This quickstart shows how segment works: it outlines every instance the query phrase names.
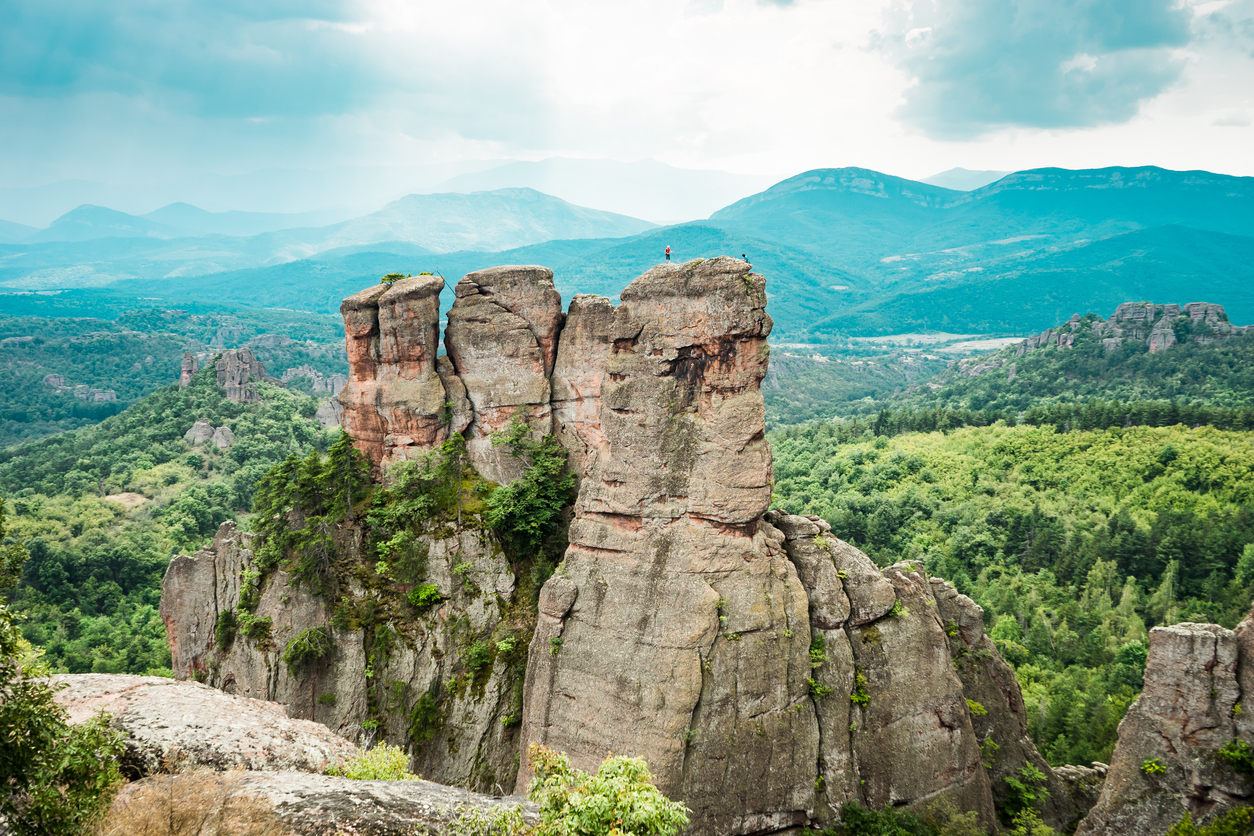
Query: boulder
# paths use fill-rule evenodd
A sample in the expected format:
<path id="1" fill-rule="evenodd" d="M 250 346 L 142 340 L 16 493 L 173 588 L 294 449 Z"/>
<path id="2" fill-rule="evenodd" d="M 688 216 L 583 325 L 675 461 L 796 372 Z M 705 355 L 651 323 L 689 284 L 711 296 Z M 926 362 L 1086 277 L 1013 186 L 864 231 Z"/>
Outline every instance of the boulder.
<path id="1" fill-rule="evenodd" d="M 185 442 L 192 446 L 206 443 L 212 440 L 214 435 L 215 429 L 206 419 L 199 419 L 184 435 Z"/>
<path id="2" fill-rule="evenodd" d="M 215 429 L 210 440 L 212 444 L 221 450 L 225 450 L 233 444 L 235 439 L 232 430 L 228 427 L 223 426 Z"/>
<path id="3" fill-rule="evenodd" d="M 294 771 L 244 772 L 231 774 L 224 784 L 238 798 L 255 797 L 272 806 L 275 816 L 292 836 L 411 836 L 454 832 L 450 826 L 464 811 L 490 814 L 505 808 L 521 805 L 525 820 L 534 825 L 538 819 L 535 805 L 516 797 L 493 797 L 426 781 L 365 781 Z M 141 802 L 146 794 L 154 794 L 159 804 L 172 794 L 178 797 L 180 782 L 197 780 L 195 775 L 152 776 L 124 789 L 118 804 Z"/>
<path id="4" fill-rule="evenodd" d="M 111 714 L 110 725 L 125 737 L 124 771 L 133 778 L 164 770 L 203 766 L 214 769 L 281 770 L 321 772 L 356 755 L 357 748 L 319 723 L 290 719 L 283 705 L 235 696 L 201 684 L 157 677 L 109 674 L 72 674 L 53 677 L 54 684 L 64 687 L 57 691 L 56 701 L 68 710 L 72 722 L 83 722 L 102 710 Z"/>

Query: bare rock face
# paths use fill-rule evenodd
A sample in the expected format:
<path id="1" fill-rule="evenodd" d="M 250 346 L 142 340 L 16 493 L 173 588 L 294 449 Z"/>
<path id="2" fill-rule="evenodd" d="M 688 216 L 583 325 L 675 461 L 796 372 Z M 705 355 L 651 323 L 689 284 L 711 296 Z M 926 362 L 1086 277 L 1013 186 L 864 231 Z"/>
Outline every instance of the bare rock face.
<path id="1" fill-rule="evenodd" d="M 485 670 L 466 671 L 467 637 L 492 636 L 515 596 L 514 573 L 490 534 L 478 531 L 446 532 L 442 539 L 426 538 L 426 579 L 438 591 L 439 602 L 419 615 L 407 612 L 407 625 L 388 621 L 367 627 L 333 619 L 337 608 L 379 607 L 376 597 L 345 577 L 339 580 L 340 597 L 320 594 L 307 582 L 298 584 L 286 571 L 259 572 L 250 536 L 228 522 L 221 527 L 212 545 L 194 555 L 177 555 L 171 562 L 163 582 L 160 612 L 167 629 L 175 678 L 194 678 L 230 694 L 281 703 L 292 716 L 316 721 L 348 739 L 365 743 L 375 735 L 364 724 L 379 717 L 378 706 L 389 706 L 378 734 L 389 742 L 413 749 L 413 769 L 435 780 L 487 790 L 512 788 L 517 754 L 517 674 L 505 659 Z M 292 641 L 309 629 L 326 630 L 333 650 L 315 662 L 292 669 L 282 655 Z M 241 601 L 251 595 L 257 602 L 247 614 L 265 624 L 251 636 L 241 628 L 227 637 L 216 629 L 220 618 L 242 619 Z M 440 700 L 428 704 L 417 727 L 412 713 L 425 697 Z M 341 549 L 362 548 L 349 541 Z"/>
<path id="2" fill-rule="evenodd" d="M 1249 639 L 1254 627 L 1249 616 L 1240 626 L 1241 635 L 1212 624 L 1185 623 L 1152 629 L 1143 692 L 1122 720 L 1108 775 L 1099 800 L 1077 830 L 1078 836 L 1109 836 L 1132 833 L 1163 833 L 1189 812 L 1198 823 L 1211 820 L 1237 805 L 1249 805 L 1254 798 L 1254 775 L 1237 773 L 1216 752 L 1235 738 L 1254 744 L 1247 724 L 1238 729 L 1236 705 L 1251 699 L 1243 689 L 1241 665 L 1254 658 Z"/>
<path id="3" fill-rule="evenodd" d="M 587 456 L 598 454 L 605 442 L 601 427 L 601 392 L 606 373 L 605 368 L 611 349 L 611 330 L 616 310 L 607 298 L 588 294 L 577 294 L 571 300 L 562 332 L 551 379 L 553 413 L 558 437 L 569 452 L 571 469 L 579 476 L 583 473 Z"/>
<path id="4" fill-rule="evenodd" d="M 765 372 L 770 319 L 765 313 L 764 281 L 738 259 L 721 259 L 655 268 L 633 282 L 623 293 L 612 322 L 610 351 L 601 383 L 600 427 L 605 440 L 586 463 L 564 566 L 545 586 L 528 665 L 523 724 L 524 739 L 565 751 L 579 767 L 593 770 L 609 750 L 646 758 L 663 791 L 694 809 L 693 832 L 747 833 L 780 829 L 805 822 L 811 806 L 819 736 L 807 689 L 809 632 L 805 591 L 782 550 L 757 526 L 770 498 L 770 453 L 763 437 L 763 402 L 758 386 Z M 531 778 L 524 764 L 518 785 Z"/>
<path id="5" fill-rule="evenodd" d="M 56 693 L 56 701 L 68 710 L 72 722 L 84 722 L 103 709 L 112 716 L 110 725 L 125 737 L 124 769 L 133 779 L 173 767 L 207 766 L 214 769 L 285 770 L 320 772 L 355 755 L 357 748 L 319 723 L 290 719 L 282 704 L 232 696 L 201 684 L 156 677 L 104 674 L 76 674 L 53 677 L 54 683 L 64 687 Z"/>
<path id="6" fill-rule="evenodd" d="M 1074 778 L 1069 784 L 1053 771 L 1039 753 L 1028 734 L 1026 712 L 1020 688 L 1012 670 L 1001 657 L 992 641 L 984 632 L 983 609 L 942 579 L 931 578 L 930 583 L 939 616 L 949 637 L 950 653 L 966 699 L 975 703 L 979 708 L 970 712 L 972 727 L 980 744 L 995 804 L 1001 806 L 1007 801 L 1007 778 L 1019 779 L 1022 768 L 1030 765 L 1046 776 L 1048 795 L 1037 808 L 1046 824 L 1068 833 L 1096 801 L 1095 787 L 1099 789 L 1103 777 L 1084 773 L 1084 767 L 1073 767 Z"/>
<path id="7" fill-rule="evenodd" d="M 449 313 L 445 344 L 449 358 L 473 409 L 473 418 L 466 432 L 468 453 L 480 475 L 499 483 L 510 482 L 522 472 L 521 465 L 492 444 L 491 435 L 507 427 L 515 414 L 526 422 L 537 439 L 553 431 L 550 382 L 562 320 L 561 300 L 552 283 L 552 272 L 543 266 L 498 267 L 465 275 L 455 288 L 455 302 Z"/>
<path id="8" fill-rule="evenodd" d="M 264 366 L 248 348 L 225 350 L 215 361 L 218 385 L 225 389 L 227 399 L 236 403 L 247 403 L 258 402 L 260 398 L 255 382 L 268 380 Z"/>
<path id="9" fill-rule="evenodd" d="M 199 365 L 196 356 L 190 353 L 184 353 L 182 360 L 180 378 L 180 388 L 184 388 L 190 384 L 192 378 L 199 370 Z"/>
<path id="10" fill-rule="evenodd" d="M 444 280 L 436 276 L 420 276 L 399 280 L 389 287 L 381 284 L 349 297 L 341 304 L 350 368 L 349 378 L 338 397 L 344 408 L 339 421 L 358 447 L 379 469 L 396 460 L 410 459 L 448 438 L 445 420 L 446 395 L 437 368 L 439 329 L 439 296 Z"/>

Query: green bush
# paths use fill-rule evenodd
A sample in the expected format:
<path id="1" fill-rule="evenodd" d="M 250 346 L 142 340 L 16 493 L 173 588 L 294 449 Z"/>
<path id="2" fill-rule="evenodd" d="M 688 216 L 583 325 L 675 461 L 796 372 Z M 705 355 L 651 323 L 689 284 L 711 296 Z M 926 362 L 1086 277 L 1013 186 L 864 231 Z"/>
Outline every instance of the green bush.
<path id="1" fill-rule="evenodd" d="M 307 629 L 289 641 L 283 650 L 282 657 L 290 676 L 295 676 L 299 670 L 324 658 L 332 652 L 333 646 L 329 629 L 324 626 Z"/>
<path id="2" fill-rule="evenodd" d="M 1249 743 L 1241 740 L 1233 740 L 1221 747 L 1218 753 L 1220 757 L 1232 767 L 1235 771 L 1248 774 L 1254 773 L 1254 752 Z"/>
<path id="3" fill-rule="evenodd" d="M 238 626 L 238 621 L 234 610 L 228 609 L 219 612 L 215 625 L 215 648 L 222 653 L 229 652 L 234 641 Z"/>
<path id="4" fill-rule="evenodd" d="M 1190 814 L 1186 814 L 1178 823 L 1168 830 L 1164 836 L 1248 836 L 1254 823 L 1250 807 L 1239 807 L 1230 810 L 1209 825 L 1199 827 L 1194 823 Z"/>
<path id="5" fill-rule="evenodd" d="M 402 748 L 382 743 L 351 759 L 340 768 L 328 769 L 328 774 L 336 774 L 349 779 L 363 780 L 415 781 L 421 778 L 408 771 L 409 757 Z"/>
<path id="6" fill-rule="evenodd" d="M 410 603 L 415 607 L 421 610 L 427 609 L 439 603 L 442 599 L 438 586 L 434 584 L 423 584 L 416 587 L 409 592 L 407 597 Z"/>
<path id="7" fill-rule="evenodd" d="M 683 804 L 669 800 L 657 788 L 644 760 L 620 756 L 606 758 L 594 776 L 572 767 L 565 755 L 532 743 L 527 752 L 535 774 L 527 795 L 540 806 L 540 823 L 536 829 L 536 836 L 554 836 L 628 834 L 635 836 L 673 836 L 686 827 L 689 821 L 689 811 Z"/>
<path id="8" fill-rule="evenodd" d="M 562 512 L 573 500 L 575 477 L 567 468 L 567 451 L 553 435 L 547 435 L 539 443 L 531 439 L 529 426 L 516 415 L 506 430 L 492 435 L 494 445 L 507 447 L 527 468 L 522 477 L 507 485 L 496 489 L 486 499 L 488 523 L 517 555 L 538 556 L 546 550 L 564 552 L 564 546 L 554 546 L 551 542 L 562 529 Z"/>
<path id="9" fill-rule="evenodd" d="M 1140 771 L 1147 776 L 1166 773 L 1166 768 L 1159 758 L 1145 760 L 1140 767 Z"/>
<path id="10" fill-rule="evenodd" d="M 109 728 L 107 715 L 102 714 L 80 725 L 70 725 L 67 712 L 54 699 L 55 690 L 45 678 L 48 672 L 35 650 L 22 638 L 6 605 L 0 602 L 0 789 L 0 816 L 14 836 L 58 836 L 82 833 L 103 813 L 122 779 L 117 760 L 124 748 L 120 736 Z M 4 533 L 3 510 L 0 506 L 0 540 Z M 14 563 L 20 565 L 20 555 L 14 554 Z"/>

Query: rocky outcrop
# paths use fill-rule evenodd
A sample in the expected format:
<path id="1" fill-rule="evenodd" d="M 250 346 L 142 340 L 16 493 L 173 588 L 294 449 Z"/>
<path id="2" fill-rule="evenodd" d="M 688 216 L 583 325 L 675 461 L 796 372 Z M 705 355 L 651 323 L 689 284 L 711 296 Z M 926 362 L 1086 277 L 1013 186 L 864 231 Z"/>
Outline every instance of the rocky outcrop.
<path id="1" fill-rule="evenodd" d="M 207 419 L 199 419 L 184 435 L 184 441 L 190 446 L 194 446 L 211 443 L 221 450 L 229 448 L 234 442 L 233 430 L 225 426 L 214 428 Z"/>
<path id="2" fill-rule="evenodd" d="M 1091 321 L 1091 330 L 1102 342 L 1107 350 L 1118 349 L 1126 340 L 1144 342 L 1151 353 L 1167 349 L 1178 342 L 1177 326 L 1187 320 L 1187 340 L 1204 344 L 1251 332 L 1254 326 L 1235 326 L 1230 323 L 1223 306 L 1211 303 L 1195 302 L 1182 306 L 1174 304 L 1161 305 L 1140 302 L 1120 304 L 1108 320 Z M 1031 337 L 1014 348 L 1014 355 L 1021 356 L 1032 351 L 1050 347 L 1064 349 L 1074 347 L 1077 334 L 1084 328 L 1078 313 L 1065 325 Z"/>
<path id="3" fill-rule="evenodd" d="M 182 360 L 179 384 L 181 388 L 186 388 L 190 383 L 194 375 L 198 373 L 199 369 L 199 364 L 195 355 L 190 353 L 184 353 Z"/>
<path id="4" fill-rule="evenodd" d="M 491 797 L 426 781 L 364 781 L 299 772 L 263 772 L 245 771 L 219 777 L 232 800 L 243 798 L 260 799 L 270 807 L 286 833 L 296 836 L 415 836 L 458 832 L 450 825 L 466 812 L 491 814 L 503 808 L 521 805 L 525 821 L 537 823 L 536 807 L 518 798 Z M 156 795 L 158 806 L 171 796 L 183 797 L 179 783 L 205 780 L 194 774 L 150 777 L 124 789 L 114 807 L 143 800 L 146 794 Z"/>
<path id="5" fill-rule="evenodd" d="M 256 381 L 269 381 L 264 366 L 248 348 L 225 350 L 215 360 L 217 384 L 225 390 L 227 400 L 237 403 L 251 403 L 260 401 L 260 395 L 256 386 Z M 184 364 L 185 370 L 187 366 L 185 356 Z"/>
<path id="6" fill-rule="evenodd" d="M 111 714 L 110 726 L 122 734 L 126 748 L 123 758 L 124 771 L 133 779 L 159 771 L 203 766 L 214 769 L 283 770 L 319 773 L 356 755 L 356 747 L 321 724 L 289 718 L 283 705 L 230 695 L 198 683 L 146 676 L 103 674 L 73 674 L 53 677 L 57 702 L 68 710 L 70 722 L 82 723 L 101 711 Z"/>
<path id="7" fill-rule="evenodd" d="M 172 560 L 161 598 L 176 675 L 286 704 L 294 716 L 313 718 L 355 739 L 369 716 L 389 740 L 411 746 L 416 770 L 441 781 L 508 792 L 531 778 L 518 754 L 532 741 L 564 751 L 580 769 L 594 770 L 609 751 L 645 757 L 664 792 L 692 808 L 694 834 L 757 834 L 834 821 L 843 802 L 924 810 L 940 802 L 976 811 L 990 828 L 1003 777 L 1027 764 L 1038 765 L 1069 799 L 1031 744 L 1016 683 L 984 632 L 978 607 L 908 563 L 882 570 L 819 519 L 768 511 L 773 476 L 760 387 L 768 362 L 765 280 L 736 258 L 660 266 L 631 282 L 617 307 L 602 297 L 577 296 L 564 317 L 549 271 L 536 267 L 496 268 L 459 281 L 445 339 L 447 357 L 435 357 L 439 278 L 419 277 L 369 289 L 343 303 L 351 377 L 341 395 L 344 428 L 381 470 L 462 433 L 475 471 L 503 484 L 522 471 L 490 438 L 518 417 L 536 437 L 552 432 L 566 447 L 580 478 L 564 559 L 530 605 L 529 566 L 511 566 L 487 531 L 472 522 L 435 526 L 408 548 L 423 556 L 421 569 L 398 581 L 353 523 L 328 535 L 355 569 L 332 568 L 322 590 L 257 562 L 249 537 L 225 525 L 211 548 Z M 309 628 L 325 631 L 333 650 L 303 670 L 284 664 L 281 651 Z M 1075 819 L 1079 808 L 1061 801 L 1046 814 L 1062 827 Z M 218 640 L 224 612 L 241 614 L 239 635 Z M 991 738 L 1006 754 L 986 767 L 980 744 Z"/>
<path id="8" fill-rule="evenodd" d="M 437 781 L 491 791 L 512 789 L 515 770 L 520 673 L 495 642 L 521 632 L 525 643 L 527 620 L 516 616 L 514 625 L 505 624 L 516 594 L 514 572 L 490 534 L 476 530 L 444 531 L 419 543 L 425 554 L 424 581 L 432 586 L 433 604 L 417 613 L 399 596 L 399 605 L 364 585 L 357 570 L 365 545 L 353 539 L 341 540 L 336 548 L 355 559 L 339 564 L 344 575 L 326 579 L 323 590 L 284 571 L 262 571 L 252 548 L 252 537 L 228 522 L 221 527 L 212 544 L 194 555 L 177 555 L 170 563 L 163 582 L 160 613 L 168 632 L 174 675 L 180 679 L 195 678 L 229 693 L 284 704 L 292 716 L 318 721 L 344 737 L 365 744 L 379 737 L 413 749 L 415 770 Z M 288 665 L 283 652 L 308 630 L 323 631 L 332 649 L 304 665 Z M 468 652 L 481 639 L 488 667 Z M 368 570 L 374 575 L 375 558 L 369 554 Z"/>
<path id="9" fill-rule="evenodd" d="M 492 442 L 492 434 L 505 429 L 515 417 L 524 421 L 537 440 L 553 431 L 550 381 L 563 319 L 560 296 L 553 286 L 552 271 L 539 266 L 497 267 L 468 274 L 455 287 L 455 301 L 449 313 L 445 344 L 452 368 L 464 386 L 474 414 L 465 433 L 468 453 L 480 475 L 499 483 L 511 481 L 523 472 L 521 463 L 514 461 Z"/>
<path id="10" fill-rule="evenodd" d="M 304 364 L 299 366 L 289 368 L 283 371 L 279 381 L 286 385 L 301 378 L 308 378 L 310 391 L 316 394 L 325 393 L 333 396 L 338 394 L 347 382 L 347 375 L 335 373 L 328 376 L 308 365 Z"/>
<path id="11" fill-rule="evenodd" d="M 344 409 L 339 422 L 378 469 L 393 461 L 411 459 L 447 439 L 448 432 L 445 420 L 446 393 L 436 368 L 439 333 L 439 296 L 444 280 L 436 276 L 418 276 L 372 287 L 344 300 L 340 308 L 345 322 L 350 375 L 338 398 Z"/>
<path id="12" fill-rule="evenodd" d="M 1143 690 L 1120 723 L 1118 740 L 1099 800 L 1077 829 L 1077 836 L 1113 836 L 1130 833 L 1160 834 L 1188 813 L 1199 823 L 1212 820 L 1233 807 L 1254 803 L 1254 775 L 1236 770 L 1218 754 L 1220 749 L 1235 740 L 1254 745 L 1254 736 L 1243 704 L 1251 701 L 1250 679 L 1254 677 L 1254 613 L 1233 632 L 1213 624 L 1184 623 L 1152 629 Z"/>
<path id="13" fill-rule="evenodd" d="M 1101 777 L 1082 767 L 1072 768 L 1075 773 L 1070 783 L 1054 773 L 1040 755 L 1028 734 L 1026 709 L 1014 672 L 1001 657 L 991 639 L 984 633 L 983 609 L 942 579 L 931 578 L 930 583 L 940 620 L 944 623 L 954 668 L 962 684 L 963 698 L 969 701 L 970 717 L 989 779 L 995 805 L 1000 808 L 1007 802 L 1008 779 L 1022 780 L 1025 767 L 1033 767 L 1045 775 L 1048 794 L 1038 807 L 1044 822 L 1057 829 L 1068 833 L 1096 801 L 1095 785 L 1100 789 Z"/>

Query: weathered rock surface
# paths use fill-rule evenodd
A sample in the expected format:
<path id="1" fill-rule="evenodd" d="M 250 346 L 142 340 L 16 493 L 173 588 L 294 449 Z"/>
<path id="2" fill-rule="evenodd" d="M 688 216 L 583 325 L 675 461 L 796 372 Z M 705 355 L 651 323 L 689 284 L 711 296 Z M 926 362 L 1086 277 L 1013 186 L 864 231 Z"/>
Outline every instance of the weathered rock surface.
<path id="1" fill-rule="evenodd" d="M 257 402 L 261 399 L 255 382 L 269 380 L 263 365 L 248 348 L 226 350 L 220 354 L 215 362 L 218 385 L 225 389 L 227 399 L 236 403 L 246 403 Z"/>
<path id="2" fill-rule="evenodd" d="M 552 283 L 552 272 L 543 266 L 497 267 L 465 275 L 455 287 L 455 301 L 449 313 L 445 342 L 448 356 L 473 408 L 473 417 L 466 431 L 468 453 L 478 472 L 493 482 L 506 483 L 521 474 L 522 465 L 492 443 L 491 434 L 506 428 L 515 416 L 524 421 L 537 439 L 553 431 L 550 381 L 562 321 L 561 300 Z"/>
<path id="3" fill-rule="evenodd" d="M 436 366 L 439 342 L 439 296 L 444 280 L 436 276 L 420 276 L 398 280 L 390 287 L 381 284 L 349 297 L 342 304 L 351 374 L 338 396 L 345 410 L 339 417 L 342 426 L 377 468 L 419 455 L 448 437 L 444 419 L 446 396 Z"/>
<path id="4" fill-rule="evenodd" d="M 1237 772 L 1216 754 L 1220 748 L 1237 738 L 1254 745 L 1248 726 L 1237 727 L 1235 706 L 1251 697 L 1242 689 L 1243 667 L 1254 662 L 1254 615 L 1242 622 L 1240 635 L 1213 624 L 1184 623 L 1152 629 L 1143 692 L 1122 720 L 1108 775 L 1098 802 L 1076 831 L 1078 836 L 1112 836 L 1131 833 L 1160 834 L 1190 812 L 1198 823 L 1211 820 L 1235 806 L 1250 804 L 1254 797 L 1254 776 Z"/>
<path id="5" fill-rule="evenodd" d="M 356 747 L 321 724 L 289 718 L 282 704 L 233 696 L 201 684 L 157 677 L 105 674 L 73 674 L 53 677 L 55 684 L 66 686 L 56 693 L 57 702 L 67 709 L 72 722 L 83 722 L 103 710 L 112 716 L 110 725 L 125 737 L 124 769 L 133 779 L 169 768 L 204 766 L 219 769 L 322 771 L 356 755 Z"/>
<path id="6" fill-rule="evenodd" d="M 1073 779 L 1069 784 L 1053 772 L 1038 752 L 1028 733 L 1025 708 L 1020 688 L 1012 670 L 1001 657 L 991 639 L 984 633 L 983 609 L 942 579 L 931 578 L 930 583 L 939 616 L 949 637 L 950 652 L 956 672 L 961 681 L 964 698 L 977 704 L 980 710 L 970 712 L 972 727 L 981 746 L 995 805 L 1001 807 L 1007 800 L 1007 778 L 1019 779 L 1021 769 L 1030 765 L 1046 776 L 1045 788 L 1049 794 L 1037 807 L 1045 824 L 1068 833 L 1095 802 L 1102 778 L 1079 772 L 1084 767 L 1074 767 Z"/>
<path id="7" fill-rule="evenodd" d="M 591 464 L 585 464 L 585 458 L 598 454 L 605 442 L 601 427 L 601 392 L 611 345 L 611 330 L 615 314 L 614 306 L 604 297 L 578 293 L 571 300 L 562 332 L 551 379 L 553 414 L 557 435 L 570 454 L 570 467 L 579 476 Z"/>
<path id="8" fill-rule="evenodd" d="M 522 804 L 525 818 L 533 824 L 537 819 L 535 806 L 515 797 L 491 797 L 426 781 L 362 781 L 317 774 L 275 771 L 271 772 L 243 772 L 232 776 L 231 788 L 243 795 L 262 798 L 273 804 L 275 814 L 294 836 L 415 836 L 454 833 L 450 825 L 463 810 L 490 812 Z M 124 801 L 137 801 L 146 793 L 157 793 L 159 798 L 170 792 L 167 784 L 179 781 L 181 776 L 154 776 L 126 789 Z"/>
<path id="9" fill-rule="evenodd" d="M 517 685 L 521 676 L 503 659 L 486 671 L 467 672 L 467 637 L 492 636 L 516 594 L 513 571 L 493 539 L 482 531 L 449 532 L 426 539 L 426 580 L 437 588 L 442 600 L 404 625 L 387 620 L 367 627 L 332 620 L 336 607 L 379 608 L 378 598 L 348 577 L 336 579 L 340 593 L 318 594 L 309 583 L 297 584 L 286 571 L 264 572 L 250 617 L 269 622 L 255 638 L 238 632 L 225 647 L 218 645 L 215 628 L 222 613 L 241 618 L 241 593 L 248 577 L 259 575 L 251 537 L 229 522 L 222 525 L 212 545 L 194 555 L 177 555 L 171 562 L 163 582 L 160 613 L 168 632 L 174 674 L 178 679 L 197 678 L 228 693 L 282 703 L 292 716 L 318 721 L 344 737 L 365 743 L 374 736 L 362 726 L 381 714 L 371 707 L 388 706 L 380 734 L 391 743 L 412 748 L 414 768 L 427 777 L 451 784 L 506 791 L 512 788 L 518 751 L 516 722 L 502 721 L 519 712 Z M 328 631 L 334 651 L 312 664 L 292 671 L 281 656 L 290 642 L 311 628 Z M 417 731 L 410 714 L 424 695 L 434 699 Z M 346 550 L 364 548 L 350 539 L 340 544 Z"/>
<path id="10" fill-rule="evenodd" d="M 184 435 L 184 441 L 193 446 L 209 442 L 213 438 L 214 428 L 207 419 L 199 419 Z"/>

